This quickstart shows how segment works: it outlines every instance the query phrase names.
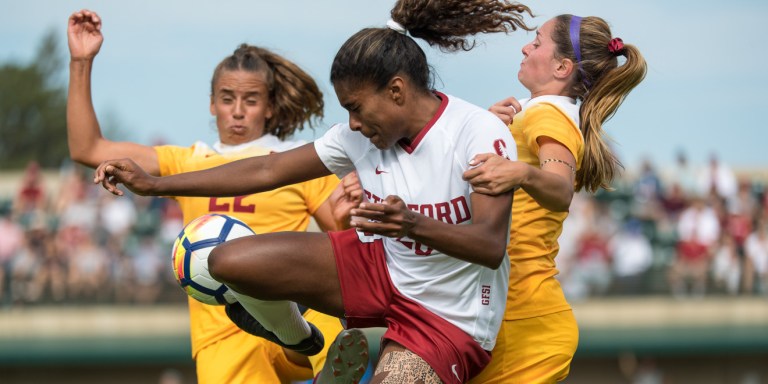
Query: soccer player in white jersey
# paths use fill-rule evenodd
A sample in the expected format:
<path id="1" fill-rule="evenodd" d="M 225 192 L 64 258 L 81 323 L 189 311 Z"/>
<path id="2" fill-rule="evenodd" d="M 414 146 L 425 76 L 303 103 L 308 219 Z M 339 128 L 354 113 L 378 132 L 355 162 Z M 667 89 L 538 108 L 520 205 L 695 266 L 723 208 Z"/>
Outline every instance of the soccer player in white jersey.
<path id="1" fill-rule="evenodd" d="M 488 0 L 468 5 L 464 0 L 401 0 L 396 3 L 386 28 L 365 28 L 349 38 L 337 52 L 330 75 L 340 104 L 349 112 L 349 123 L 336 125 L 315 143 L 272 155 L 250 158 L 207 170 L 162 177 L 151 177 L 129 159 L 104 161 L 98 168 L 94 180 L 111 192 L 120 195 L 119 182 L 140 195 L 236 196 L 336 173 L 340 177 L 356 169 L 368 200 L 352 211 L 352 229 L 328 234 L 288 232 L 257 235 L 234 240 L 217 247 L 209 257 L 210 274 L 233 289 L 240 303 L 227 308 L 231 319 L 248 332 L 266 334 L 285 346 L 303 350 L 314 339 L 314 330 L 288 302 L 294 301 L 328 314 L 346 317 L 349 327 L 387 326 L 382 351 L 372 382 L 465 382 L 478 374 L 489 361 L 504 310 L 510 268 L 506 252 L 512 192 L 491 196 L 477 193 L 461 178 L 475 155 L 489 152 L 516 160 L 514 141 L 506 126 L 488 111 L 432 89 L 430 68 L 416 37 L 447 50 L 469 49 L 474 45 L 469 36 L 483 32 L 507 32 L 527 27 L 522 20 L 524 5 Z M 359 377 L 336 377 L 330 382 L 355 382 Z"/>

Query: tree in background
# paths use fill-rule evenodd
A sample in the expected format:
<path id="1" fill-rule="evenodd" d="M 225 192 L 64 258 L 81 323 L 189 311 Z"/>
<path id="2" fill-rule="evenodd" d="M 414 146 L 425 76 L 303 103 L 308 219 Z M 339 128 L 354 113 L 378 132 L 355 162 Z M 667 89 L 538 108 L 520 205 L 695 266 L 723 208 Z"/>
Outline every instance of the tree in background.
<path id="1" fill-rule="evenodd" d="M 36 160 L 42 168 L 56 168 L 69 159 L 66 132 L 66 105 L 67 89 L 60 77 L 64 69 L 64 56 L 60 51 L 57 31 L 52 30 L 45 34 L 31 63 L 24 65 L 9 62 L 0 64 L 0 171 L 24 169 L 31 160 Z M 108 110 L 103 113 L 106 117 L 102 123 L 102 130 L 112 138 L 120 139 L 124 136 L 120 130 L 116 112 Z"/>
<path id="2" fill-rule="evenodd" d="M 66 132 L 66 105 L 67 89 L 61 77 L 65 68 L 64 54 L 60 51 L 57 31 L 52 30 L 45 34 L 31 63 L 24 65 L 12 62 L 0 63 L 0 171 L 24 169 L 31 160 L 35 160 L 43 168 L 58 168 L 62 163 L 69 161 Z M 110 137 L 116 139 L 124 139 L 117 116 L 114 110 L 103 111 L 102 130 Z"/>
<path id="3" fill-rule="evenodd" d="M 36 160 L 44 168 L 58 167 L 68 155 L 66 132 L 66 89 L 56 81 L 62 69 L 63 60 L 60 54 L 55 34 L 52 30 L 44 36 L 32 64 L 20 65 L 12 63 L 0 64 L 0 138 L 0 169 L 21 169 L 31 160 Z"/>

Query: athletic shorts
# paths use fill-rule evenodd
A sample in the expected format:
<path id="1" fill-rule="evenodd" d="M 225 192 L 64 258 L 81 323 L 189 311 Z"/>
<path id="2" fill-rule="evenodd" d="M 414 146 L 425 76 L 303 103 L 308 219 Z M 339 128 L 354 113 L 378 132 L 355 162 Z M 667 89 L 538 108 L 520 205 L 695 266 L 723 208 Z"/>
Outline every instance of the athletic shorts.
<path id="1" fill-rule="evenodd" d="M 391 281 L 386 263 L 386 256 L 381 239 L 368 243 L 359 242 L 355 229 L 337 232 L 329 232 L 335 257 L 348 328 L 387 327 L 383 340 L 390 340 L 400 344 L 426 361 L 435 371 L 444 383 L 464 383 L 479 373 L 490 361 L 490 353 L 484 350 L 470 335 L 401 294 Z"/>
<path id="2" fill-rule="evenodd" d="M 515 320 L 504 320 L 498 335 L 491 362 L 470 384 L 534 384 L 553 383 L 562 381 L 568 376 L 571 362 L 578 345 L 578 325 L 571 309 L 537 317 Z"/>
<path id="3" fill-rule="evenodd" d="M 324 349 L 321 353 L 309 357 L 312 369 L 296 365 L 287 359 L 281 347 L 271 342 L 259 337 L 251 335 L 241 330 L 201 349 L 195 357 L 198 384 L 248 384 L 252 383 L 267 384 L 278 384 L 311 379 L 322 370 L 330 344 L 342 329 L 341 323 L 338 318 L 323 314 L 310 309 L 304 313 L 304 318 L 315 325 L 323 334 L 326 341 Z"/>

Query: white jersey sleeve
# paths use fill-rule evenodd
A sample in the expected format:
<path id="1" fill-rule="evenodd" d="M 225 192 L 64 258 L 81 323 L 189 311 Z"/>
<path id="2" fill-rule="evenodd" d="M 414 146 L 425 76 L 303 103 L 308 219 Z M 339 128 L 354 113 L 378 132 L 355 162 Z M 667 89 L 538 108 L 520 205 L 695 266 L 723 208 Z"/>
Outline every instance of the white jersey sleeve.
<path id="1" fill-rule="evenodd" d="M 480 154 L 489 153 L 496 154 L 509 160 L 516 161 L 517 157 L 516 146 L 514 140 L 510 140 L 510 134 L 509 130 L 499 118 L 487 111 L 478 109 L 468 116 L 467 120 L 462 129 L 458 131 L 456 150 L 456 158 L 468 167 L 469 160 Z"/>
<path id="2" fill-rule="evenodd" d="M 353 159 L 358 159 L 360 155 L 370 144 L 364 136 L 351 130 L 347 124 L 335 124 L 321 137 L 314 141 L 315 149 L 319 157 L 326 167 L 340 178 L 355 170 L 355 163 Z"/>

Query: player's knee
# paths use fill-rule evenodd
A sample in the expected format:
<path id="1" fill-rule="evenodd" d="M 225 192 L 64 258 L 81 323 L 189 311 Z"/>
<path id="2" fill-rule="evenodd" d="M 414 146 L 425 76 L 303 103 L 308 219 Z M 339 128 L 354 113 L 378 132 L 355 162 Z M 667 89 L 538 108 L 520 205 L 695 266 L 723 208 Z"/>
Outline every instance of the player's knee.
<path id="1" fill-rule="evenodd" d="M 245 254 L 242 247 L 228 243 L 223 243 L 212 250 L 208 257 L 208 263 L 209 273 L 212 278 L 234 290 L 264 300 L 271 300 L 276 299 L 270 296 L 272 280 L 268 268 L 260 268 L 266 259 L 260 254 L 252 252 Z M 252 293 L 258 291 L 258 296 Z"/>
<path id="2" fill-rule="evenodd" d="M 208 257 L 208 262 L 209 274 L 216 280 L 225 284 L 230 283 L 234 276 L 233 272 L 238 270 L 236 259 L 235 259 L 233 253 L 228 251 L 225 246 L 221 245 L 214 248 L 210 253 Z"/>

